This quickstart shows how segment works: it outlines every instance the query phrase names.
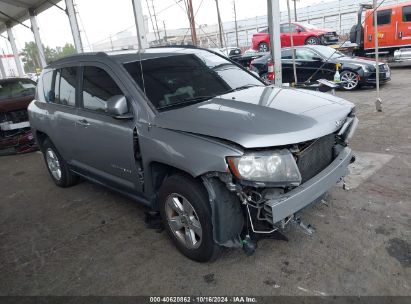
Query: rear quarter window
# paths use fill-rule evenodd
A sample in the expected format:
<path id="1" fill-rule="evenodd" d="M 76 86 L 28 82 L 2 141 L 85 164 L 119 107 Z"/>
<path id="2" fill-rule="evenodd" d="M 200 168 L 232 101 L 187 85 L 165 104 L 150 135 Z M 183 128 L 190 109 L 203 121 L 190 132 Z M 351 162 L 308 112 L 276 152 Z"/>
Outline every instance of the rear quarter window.
<path id="1" fill-rule="evenodd" d="M 54 102 L 54 90 L 52 90 L 53 72 L 52 70 L 51 70 L 44 73 L 41 80 L 42 81 L 43 91 L 44 100 L 47 102 Z"/>

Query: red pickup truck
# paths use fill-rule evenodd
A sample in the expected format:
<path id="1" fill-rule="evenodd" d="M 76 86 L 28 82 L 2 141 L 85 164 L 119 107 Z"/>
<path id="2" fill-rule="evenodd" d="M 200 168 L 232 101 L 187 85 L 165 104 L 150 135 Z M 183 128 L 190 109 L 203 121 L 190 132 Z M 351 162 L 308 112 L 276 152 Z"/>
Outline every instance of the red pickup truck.
<path id="1" fill-rule="evenodd" d="M 292 22 L 291 27 L 294 44 L 296 46 L 307 44 L 305 45 L 328 45 L 338 43 L 339 38 L 336 32 L 331 30 L 323 29 L 318 28 L 310 24 L 306 23 Z M 252 38 L 252 49 L 257 50 L 261 52 L 265 52 L 269 51 L 270 45 L 270 41 L 269 37 L 268 28 L 254 34 Z M 281 47 L 291 47 L 291 38 L 289 25 L 290 24 L 286 23 L 281 25 L 280 29 L 281 37 Z"/>

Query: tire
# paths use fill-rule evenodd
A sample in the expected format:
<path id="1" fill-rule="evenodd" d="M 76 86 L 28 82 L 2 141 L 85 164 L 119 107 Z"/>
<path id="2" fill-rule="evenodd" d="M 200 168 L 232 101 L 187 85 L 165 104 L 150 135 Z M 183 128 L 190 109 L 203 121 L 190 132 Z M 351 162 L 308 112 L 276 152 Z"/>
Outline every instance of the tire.
<path id="1" fill-rule="evenodd" d="M 348 70 L 342 72 L 340 77 L 341 79 L 342 84 L 342 88 L 347 91 L 351 91 L 359 88 L 360 84 L 359 85 L 358 74 L 352 71 Z"/>
<path id="2" fill-rule="evenodd" d="M 353 43 L 357 43 L 357 26 L 359 25 L 353 25 L 350 31 L 350 42 Z M 361 26 L 360 31 L 360 45 L 363 45 L 364 37 L 364 30 L 363 26 Z"/>
<path id="3" fill-rule="evenodd" d="M 198 262 L 206 262 L 215 260 L 219 255 L 221 249 L 214 241 L 211 214 L 211 207 L 208 200 L 208 194 L 201 184 L 192 178 L 181 174 L 176 174 L 167 178 L 161 187 L 159 193 L 159 198 L 160 212 L 163 224 L 174 244 L 182 254 L 191 259 Z"/>
<path id="4" fill-rule="evenodd" d="M 267 43 L 263 42 L 259 44 L 258 47 L 258 52 L 267 52 L 269 51 L 269 47 Z"/>
<path id="5" fill-rule="evenodd" d="M 305 45 L 320 45 L 321 43 L 319 39 L 320 38 L 318 38 L 314 36 L 312 36 L 308 37 L 305 41 Z"/>
<path id="6" fill-rule="evenodd" d="M 56 185 L 60 187 L 69 187 L 74 185 L 79 181 L 79 177 L 70 171 L 67 164 L 52 143 L 47 139 L 43 142 L 42 147 L 43 155 L 45 160 L 47 169 L 51 177 Z"/>

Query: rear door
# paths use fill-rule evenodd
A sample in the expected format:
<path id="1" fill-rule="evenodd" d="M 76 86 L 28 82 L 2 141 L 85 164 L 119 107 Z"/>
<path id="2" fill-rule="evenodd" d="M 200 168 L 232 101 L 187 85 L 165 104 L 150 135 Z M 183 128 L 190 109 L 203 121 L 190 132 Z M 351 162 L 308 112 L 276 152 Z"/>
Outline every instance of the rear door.
<path id="1" fill-rule="evenodd" d="M 399 44 L 402 45 L 411 45 L 411 5 L 406 6 L 400 7 L 400 17 L 398 23 L 398 30 L 397 37 L 400 41 Z"/>
<path id="2" fill-rule="evenodd" d="M 321 70 L 316 73 L 315 72 L 322 66 L 323 62 L 318 54 L 307 48 L 303 47 L 296 49 L 296 55 L 297 73 L 298 81 L 301 82 L 307 81 L 312 75 L 314 75 L 312 79 L 313 81 L 322 78 L 322 74 Z"/>
<path id="3" fill-rule="evenodd" d="M 291 45 L 291 40 L 289 32 L 289 25 L 287 24 L 282 24 L 280 27 L 280 32 L 281 46 L 284 47 L 290 47 Z"/>
<path id="4" fill-rule="evenodd" d="M 78 66 L 70 66 L 68 67 L 59 68 L 52 71 L 48 72 L 47 78 L 52 78 L 51 90 L 45 93 L 48 104 L 47 109 L 48 113 L 46 117 L 50 117 L 49 124 L 48 134 L 59 152 L 67 162 L 71 163 L 75 156 L 75 152 L 72 145 L 75 144 L 76 136 L 75 124 L 78 118 L 78 111 L 77 106 L 78 102 L 76 97 L 77 93 L 78 77 Z"/>
<path id="5" fill-rule="evenodd" d="M 76 156 L 75 166 L 98 180 L 126 191 L 142 191 L 142 178 L 138 178 L 142 173 L 136 162 L 135 156 L 134 137 L 137 137 L 133 119 L 125 120 L 115 118 L 106 112 L 107 101 L 113 96 L 122 95 L 128 99 L 130 109 L 131 98 L 126 89 L 118 78 L 109 67 L 102 64 L 95 63 L 82 66 L 79 100 L 80 98 L 80 107 L 78 111 L 79 118 L 76 123 L 77 144 L 75 148 Z"/>

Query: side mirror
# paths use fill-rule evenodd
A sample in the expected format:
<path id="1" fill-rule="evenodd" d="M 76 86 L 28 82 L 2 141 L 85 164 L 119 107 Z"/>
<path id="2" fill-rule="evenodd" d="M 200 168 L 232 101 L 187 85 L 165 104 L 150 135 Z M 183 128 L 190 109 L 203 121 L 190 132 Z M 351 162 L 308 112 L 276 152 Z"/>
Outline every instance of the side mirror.
<path id="1" fill-rule="evenodd" d="M 320 57 L 313 57 L 312 59 L 315 61 L 321 61 L 324 60 Z"/>
<path id="2" fill-rule="evenodd" d="M 120 118 L 123 116 L 129 116 L 131 115 L 126 115 L 129 111 L 127 101 L 125 96 L 121 95 L 115 95 L 110 98 L 107 102 L 106 108 L 108 113 L 112 115 L 116 118 Z"/>
<path id="3" fill-rule="evenodd" d="M 300 28 L 296 28 L 296 32 L 299 33 L 303 32 L 302 31 L 302 29 Z"/>

